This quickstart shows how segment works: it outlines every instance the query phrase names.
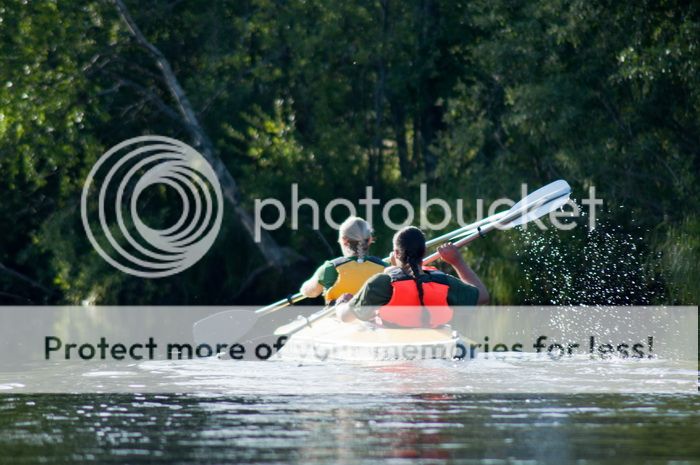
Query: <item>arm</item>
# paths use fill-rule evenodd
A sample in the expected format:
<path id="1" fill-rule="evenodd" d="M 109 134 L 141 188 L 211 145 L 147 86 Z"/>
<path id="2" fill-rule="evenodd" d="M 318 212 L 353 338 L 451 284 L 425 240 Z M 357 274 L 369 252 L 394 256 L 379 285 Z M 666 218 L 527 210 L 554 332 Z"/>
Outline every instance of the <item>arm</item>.
<path id="1" fill-rule="evenodd" d="M 305 296 L 309 298 L 314 298 L 320 296 L 323 292 L 324 288 L 319 282 L 315 275 L 308 280 L 303 283 L 299 291 Z"/>
<path id="2" fill-rule="evenodd" d="M 336 317 L 341 321 L 347 323 L 351 322 L 357 319 L 357 318 L 351 306 L 349 301 L 344 301 L 337 304 L 336 307 Z"/>
<path id="3" fill-rule="evenodd" d="M 303 283 L 299 291 L 305 296 L 309 298 L 314 298 L 323 294 L 324 290 L 332 287 L 338 277 L 338 274 L 335 268 L 331 263 L 327 261 L 316 270 L 312 277 Z"/>
<path id="4" fill-rule="evenodd" d="M 379 308 L 390 301 L 392 293 L 392 288 L 389 276 L 382 274 L 377 274 L 368 280 L 358 293 L 353 298 L 350 294 L 342 295 L 336 307 L 336 314 L 337 318 L 344 322 L 350 322 L 359 319 L 365 321 L 369 321 L 374 319 Z"/>
<path id="5" fill-rule="evenodd" d="M 448 242 L 440 246 L 438 250 L 442 259 L 451 265 L 454 269 L 462 282 L 473 286 L 477 288 L 479 292 L 479 296 L 477 305 L 484 305 L 488 303 L 490 299 L 489 293 L 485 286 L 473 270 L 465 262 L 457 247 Z"/>

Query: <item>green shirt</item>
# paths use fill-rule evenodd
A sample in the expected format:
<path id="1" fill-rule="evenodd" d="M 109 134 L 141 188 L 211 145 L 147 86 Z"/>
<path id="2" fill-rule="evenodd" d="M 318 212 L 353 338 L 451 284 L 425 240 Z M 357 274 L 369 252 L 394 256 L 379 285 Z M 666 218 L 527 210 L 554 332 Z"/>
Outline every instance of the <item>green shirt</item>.
<path id="1" fill-rule="evenodd" d="M 365 321 L 373 319 L 376 315 L 377 309 L 390 301 L 393 293 L 393 288 L 391 284 L 391 279 L 389 275 L 383 273 L 374 276 L 367 281 L 363 287 L 358 293 L 350 302 L 350 304 L 358 318 Z M 449 306 L 473 306 L 477 304 L 479 296 L 479 292 L 476 287 L 465 283 L 459 279 L 450 275 L 446 275 L 448 287 L 447 302 Z M 425 282 L 429 279 L 427 275 L 421 275 L 421 279 Z"/>
<path id="2" fill-rule="evenodd" d="M 325 261 L 316 271 L 314 275 L 318 281 L 326 290 L 330 288 L 334 285 L 338 278 L 338 272 L 335 267 L 331 261 Z M 357 257 L 347 257 L 352 260 L 357 261 Z M 382 261 L 382 264 L 386 267 L 390 265 Z"/>

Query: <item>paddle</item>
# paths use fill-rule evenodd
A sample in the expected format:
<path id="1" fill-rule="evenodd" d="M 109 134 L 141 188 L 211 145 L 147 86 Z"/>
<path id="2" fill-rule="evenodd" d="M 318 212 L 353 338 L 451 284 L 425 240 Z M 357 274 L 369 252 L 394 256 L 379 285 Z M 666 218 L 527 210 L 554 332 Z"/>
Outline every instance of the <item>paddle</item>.
<path id="1" fill-rule="evenodd" d="M 298 302 L 306 298 L 303 294 L 298 293 L 254 311 L 238 309 L 223 311 L 205 318 L 194 323 L 193 332 L 195 342 L 236 340 L 247 333 L 255 324 L 259 317 L 270 314 L 276 311 Z M 484 225 L 502 218 L 509 211 L 504 211 L 457 229 L 426 242 L 426 246 L 432 246 L 462 235 L 474 232 Z M 383 261 L 388 262 L 391 257 L 386 257 Z"/>
<path id="2" fill-rule="evenodd" d="M 459 248 L 479 237 L 483 237 L 486 233 L 496 229 L 504 230 L 528 223 L 560 208 L 568 202 L 571 189 L 567 181 L 559 180 L 535 191 L 509 209 L 498 219 L 471 231 L 466 231 L 458 235 L 461 239 L 454 243 Z M 431 263 L 439 258 L 440 253 L 436 252 L 425 257 L 423 261 L 424 265 Z"/>
<path id="3" fill-rule="evenodd" d="M 213 337 L 228 333 L 228 338 L 223 340 L 228 340 L 237 335 L 242 336 L 251 329 L 259 317 L 269 314 L 305 299 L 304 294 L 298 293 L 253 311 L 238 309 L 224 311 L 195 322 L 193 327 L 194 341 L 219 340 Z M 425 246 L 429 247 L 477 230 L 481 226 L 499 219 L 509 211 L 503 211 L 427 241 Z M 388 262 L 390 258 L 386 257 L 384 261 Z"/>
<path id="4" fill-rule="evenodd" d="M 193 326 L 194 342 L 199 343 L 214 340 L 218 341 L 235 340 L 244 335 L 254 326 L 259 317 L 270 314 L 305 299 L 304 294 L 298 293 L 253 311 L 237 309 L 220 312 L 195 322 Z M 427 242 L 427 246 L 438 244 L 464 233 L 472 231 L 489 221 L 497 220 L 507 212 L 502 212 L 485 219 L 460 228 Z M 383 261 L 388 262 L 391 257 L 386 257 Z"/>
<path id="5" fill-rule="evenodd" d="M 490 216 L 481 220 L 459 228 L 445 234 L 432 239 L 426 242 L 426 247 L 430 247 L 447 241 L 476 229 L 483 225 L 500 218 L 508 212 L 504 211 Z M 254 312 L 260 316 L 269 314 L 305 299 L 307 297 L 300 293 L 296 293 L 259 309 Z M 386 257 L 383 260 L 387 263 L 391 257 Z M 531 198 L 532 194 L 526 197 Z"/>
<path id="6" fill-rule="evenodd" d="M 239 309 L 239 310 L 224 311 L 210 316 L 196 322 L 193 327 L 193 334 L 194 340 L 197 344 L 204 343 L 223 343 L 229 341 L 238 342 L 240 337 L 248 333 L 258 320 L 259 316 L 254 312 Z"/>
<path id="7" fill-rule="evenodd" d="M 432 246 L 456 238 L 462 238 L 454 244 L 458 246 L 464 245 L 494 229 L 508 229 L 531 221 L 559 208 L 567 202 L 571 189 L 566 181 L 558 180 L 533 192 L 514 205 L 509 209 L 455 230 L 426 242 L 426 246 Z M 237 340 L 252 328 L 258 317 L 269 314 L 306 298 L 299 293 L 252 312 L 240 309 L 225 311 L 210 316 L 195 323 L 193 327 L 194 342 L 220 340 L 212 336 L 226 335 L 224 341 Z M 307 324 L 320 318 L 327 314 L 325 309 L 306 318 L 300 317 L 300 321 L 295 321 L 278 329 L 294 325 L 293 332 L 280 333 L 290 335 L 302 328 Z M 431 263 L 440 257 L 435 252 L 424 259 L 425 264 Z M 297 324 L 302 326 L 295 330 Z"/>
<path id="8" fill-rule="evenodd" d="M 532 221 L 560 208 L 569 201 L 571 190 L 570 185 L 561 179 L 532 193 L 539 194 L 537 198 L 529 196 L 517 203 L 510 209 L 504 212 L 496 219 L 490 222 L 479 226 L 476 230 L 466 231 L 461 234 L 462 238 L 454 243 L 457 248 L 461 247 L 481 237 L 495 229 L 510 229 L 516 226 Z M 329 315 L 335 311 L 335 307 L 328 307 L 307 317 L 300 316 L 296 320 L 277 328 L 274 332 L 274 336 L 290 336 L 316 321 Z M 436 252 L 424 258 L 423 264 L 427 265 L 440 258 L 440 253 Z"/>

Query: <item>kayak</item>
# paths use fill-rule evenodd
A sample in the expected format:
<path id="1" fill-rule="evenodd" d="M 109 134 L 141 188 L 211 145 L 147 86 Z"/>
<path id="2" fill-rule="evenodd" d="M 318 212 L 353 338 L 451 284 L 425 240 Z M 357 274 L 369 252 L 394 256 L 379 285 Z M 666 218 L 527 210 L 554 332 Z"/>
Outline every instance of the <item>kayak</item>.
<path id="1" fill-rule="evenodd" d="M 464 343 L 459 333 L 446 326 L 434 329 L 426 328 L 412 328 L 402 329 L 381 327 L 371 323 L 359 321 L 344 323 L 332 317 L 326 317 L 314 322 L 292 335 L 277 354 L 277 359 L 301 361 L 377 361 L 446 359 L 464 358 Z"/>

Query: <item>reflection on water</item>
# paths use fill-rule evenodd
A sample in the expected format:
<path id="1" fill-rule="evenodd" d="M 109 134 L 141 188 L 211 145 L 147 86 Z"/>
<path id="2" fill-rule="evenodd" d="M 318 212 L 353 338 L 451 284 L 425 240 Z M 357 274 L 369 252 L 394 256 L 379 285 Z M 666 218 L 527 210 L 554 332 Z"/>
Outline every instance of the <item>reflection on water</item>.
<path id="1" fill-rule="evenodd" d="M 497 358 L 483 354 L 473 361 L 432 361 L 362 364 L 222 361 L 214 359 L 111 364 L 81 363 L 42 364 L 25 371 L 0 374 L 0 464 L 59 463 L 298 463 L 302 464 L 361 463 L 433 464 L 472 463 L 488 459 L 486 463 L 563 463 L 575 461 L 641 464 L 645 458 L 686 464 L 700 459 L 700 398 L 697 394 L 697 363 L 657 359 L 594 359 L 579 357 L 556 360 L 538 354 L 502 353 Z M 79 394 L 25 394 L 29 392 L 83 392 Z"/>
<path id="2" fill-rule="evenodd" d="M 488 463 L 510 463 L 520 461 L 561 463 L 575 460 L 640 463 L 644 459 L 689 463 L 700 458 L 700 401 L 697 396 L 641 395 L 463 395 L 454 394 L 388 395 L 356 395 L 349 389 L 347 394 L 311 396 L 307 395 L 3 395 L 0 399 L 0 463 L 137 463 L 158 462 L 189 463 L 381 463 L 448 463 L 468 463 L 489 458 Z"/>
<path id="3" fill-rule="evenodd" d="M 0 373 L 0 393 L 179 393 L 245 395 L 322 395 L 351 393 L 373 395 L 438 393 L 449 394 L 480 393 L 556 393 L 560 394 L 623 393 L 665 393 L 692 394 L 697 392 L 697 361 L 619 358 L 600 359 L 583 355 L 554 359 L 545 354 L 505 352 L 496 354 L 479 354 L 475 360 L 463 361 L 431 360 L 406 362 L 342 363 L 320 363 L 312 359 L 303 363 L 277 360 L 264 362 L 224 361 L 213 358 L 196 360 L 131 362 L 70 362 L 34 364 L 19 372 Z"/>

